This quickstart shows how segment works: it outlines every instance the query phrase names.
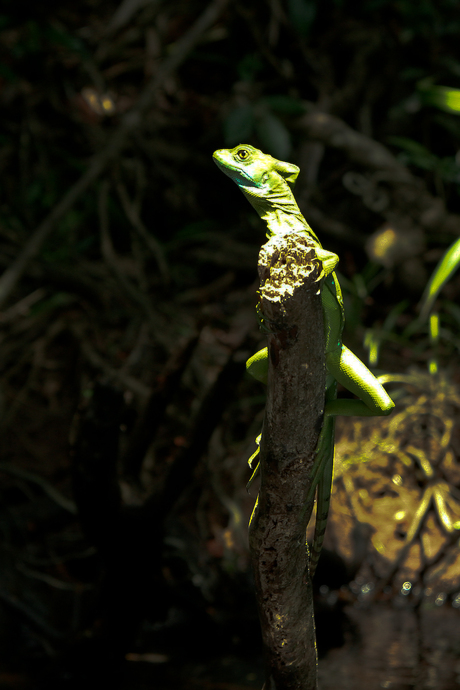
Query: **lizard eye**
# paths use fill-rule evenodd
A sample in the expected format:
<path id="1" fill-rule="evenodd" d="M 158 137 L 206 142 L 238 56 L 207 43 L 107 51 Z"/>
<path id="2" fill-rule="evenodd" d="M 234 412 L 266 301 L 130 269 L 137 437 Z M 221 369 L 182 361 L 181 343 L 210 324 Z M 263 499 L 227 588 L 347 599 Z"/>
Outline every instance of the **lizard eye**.
<path id="1" fill-rule="evenodd" d="M 248 158 L 249 154 L 249 152 L 245 149 L 239 149 L 237 152 L 237 157 L 241 160 L 245 160 Z"/>

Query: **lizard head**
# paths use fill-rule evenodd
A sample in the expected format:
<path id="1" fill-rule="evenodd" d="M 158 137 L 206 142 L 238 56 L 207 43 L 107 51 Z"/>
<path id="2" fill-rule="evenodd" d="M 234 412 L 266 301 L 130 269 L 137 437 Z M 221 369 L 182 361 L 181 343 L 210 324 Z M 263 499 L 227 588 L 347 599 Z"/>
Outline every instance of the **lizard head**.
<path id="1" fill-rule="evenodd" d="M 213 159 L 220 169 L 228 176 L 244 191 L 251 191 L 258 196 L 262 196 L 273 188 L 284 182 L 292 189 L 294 185 L 300 169 L 292 164 L 278 160 L 249 145 L 241 144 L 232 149 L 222 149 L 214 152 Z M 256 190 L 260 190 L 259 195 Z"/>
<path id="2" fill-rule="evenodd" d="M 318 239 L 302 215 L 292 192 L 300 169 L 291 163 L 280 161 L 248 144 L 239 144 L 233 149 L 222 149 L 213 152 L 214 163 L 232 180 L 238 185 L 245 197 L 267 224 L 267 238 L 284 228 L 297 229 L 307 233 L 319 243 Z"/>
<path id="3" fill-rule="evenodd" d="M 213 155 L 213 160 L 222 171 L 234 181 L 261 216 L 269 209 L 280 208 L 289 213 L 300 213 L 291 191 L 294 185 L 300 169 L 292 164 L 278 160 L 249 145 L 241 144 L 232 149 L 223 149 L 215 151 Z"/>

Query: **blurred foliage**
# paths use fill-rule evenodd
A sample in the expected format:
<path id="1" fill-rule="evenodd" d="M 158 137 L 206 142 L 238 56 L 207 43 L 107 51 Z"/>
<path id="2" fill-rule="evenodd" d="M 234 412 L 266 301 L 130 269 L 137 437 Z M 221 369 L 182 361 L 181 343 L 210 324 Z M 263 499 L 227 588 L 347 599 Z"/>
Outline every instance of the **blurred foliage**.
<path id="1" fill-rule="evenodd" d="M 298 100 L 281 94 L 267 97 L 254 102 L 239 106 L 230 112 L 224 122 L 224 134 L 225 144 L 229 147 L 233 147 L 242 141 L 249 140 L 254 136 L 256 136 L 262 148 L 275 157 L 281 160 L 287 159 L 291 152 L 292 145 L 290 132 L 277 114 L 299 115 L 305 112 L 305 106 Z"/>
<path id="2" fill-rule="evenodd" d="M 460 114 L 460 89 L 453 89 L 449 87 L 433 85 L 430 79 L 420 81 L 417 87 L 423 104 L 432 105 L 453 114 Z M 457 65 L 457 71 L 460 66 L 460 65 Z"/>

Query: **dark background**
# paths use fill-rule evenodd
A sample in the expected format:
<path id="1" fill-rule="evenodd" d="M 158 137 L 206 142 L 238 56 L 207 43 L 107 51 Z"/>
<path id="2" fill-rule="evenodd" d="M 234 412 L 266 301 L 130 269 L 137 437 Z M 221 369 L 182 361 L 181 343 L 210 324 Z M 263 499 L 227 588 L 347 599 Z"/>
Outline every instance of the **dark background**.
<path id="1" fill-rule="evenodd" d="M 93 682 L 111 687 L 261 687 L 260 640 L 248 562 L 247 525 L 256 493 L 246 494 L 247 464 L 262 422 L 263 387 L 245 377 L 244 361 L 264 343 L 255 317 L 258 248 L 264 240 L 264 227 L 240 192 L 212 163 L 212 151 L 245 142 L 301 167 L 296 193 L 301 210 L 327 248 L 337 253 L 347 313 L 346 343 L 364 360 L 385 371 L 405 373 L 413 365 L 425 370 L 433 352 L 425 322 L 408 332 L 430 273 L 460 230 L 459 115 L 430 103 L 430 84 L 460 88 L 458 2 L 443 0 L 330 0 L 261 0 L 216 4 L 216 16 L 189 47 L 180 43 L 208 6 L 201 1 L 87 2 L 70 3 L 3 3 L 0 15 L 0 170 L 0 265 L 14 270 L 14 285 L 4 293 L 0 322 L 0 563 L 0 688 L 83 687 Z M 443 291 L 437 362 L 457 381 L 459 279 L 454 276 Z M 341 614 L 331 605 L 317 621 L 320 652 L 344 643 Z M 319 570 L 317 586 L 337 591 L 355 576 L 352 566 L 334 563 Z M 119 145 L 115 146 L 132 110 L 139 116 Z M 179 49 L 180 65 L 161 71 Z M 92 179 L 78 188 L 87 170 L 98 168 Z M 39 228 L 55 212 L 45 233 Z"/>

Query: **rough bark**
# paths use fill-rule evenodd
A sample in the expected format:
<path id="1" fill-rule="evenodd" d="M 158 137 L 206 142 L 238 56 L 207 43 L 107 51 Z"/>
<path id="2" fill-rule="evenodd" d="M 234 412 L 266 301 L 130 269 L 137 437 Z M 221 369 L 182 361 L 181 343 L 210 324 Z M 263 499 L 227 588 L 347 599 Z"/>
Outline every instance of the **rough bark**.
<path id="1" fill-rule="evenodd" d="M 305 536 L 312 505 L 305 505 L 324 409 L 325 375 L 323 315 L 319 287 L 321 267 L 310 239 L 305 235 L 290 234 L 273 236 L 262 248 L 259 259 L 259 274 L 261 279 L 260 300 L 264 324 L 272 331 L 268 337 L 269 359 L 267 398 L 260 452 L 261 484 L 257 506 L 250 525 L 250 549 L 256 587 L 256 593 L 266 659 L 266 690 L 315 690 L 317 660 L 311 583 L 308 570 L 308 552 Z"/>

